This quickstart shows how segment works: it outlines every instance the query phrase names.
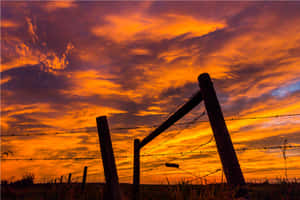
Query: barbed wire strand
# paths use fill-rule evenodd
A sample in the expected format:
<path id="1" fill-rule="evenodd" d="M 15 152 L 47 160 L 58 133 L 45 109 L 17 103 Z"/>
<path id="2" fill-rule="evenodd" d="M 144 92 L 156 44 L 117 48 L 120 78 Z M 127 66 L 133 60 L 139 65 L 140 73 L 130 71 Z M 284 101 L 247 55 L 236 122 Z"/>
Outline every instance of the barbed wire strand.
<path id="1" fill-rule="evenodd" d="M 264 119 L 272 118 L 291 117 L 300 116 L 300 113 L 292 113 L 294 114 L 289 114 L 271 115 L 261 116 L 245 117 L 241 116 L 237 117 L 225 118 L 225 121 L 247 120 Z M 71 134 L 79 134 L 88 133 L 86 132 L 79 132 L 73 131 L 73 133 L 71 129 L 71 131 L 61 132 L 53 133 L 49 134 L 45 133 L 37 134 L 25 134 L 21 135 L 13 134 L 9 134 L 1 135 L 1 137 L 14 137 L 33 136 L 48 136 L 52 135 Z M 136 129 L 151 128 L 155 128 L 160 125 L 154 125 L 152 126 L 142 126 L 126 127 L 122 127 L 112 128 L 109 130 L 125 130 Z M 189 122 L 187 122 L 177 123 L 172 126 L 185 125 L 191 123 L 193 124 L 195 122 L 191 121 Z M 206 120 L 204 121 L 196 121 L 199 123 L 205 123 L 210 121 Z M 94 127 L 95 129 L 96 131 L 96 127 Z M 90 133 L 90 132 L 91 131 L 87 132 Z"/>
<path id="2" fill-rule="evenodd" d="M 178 135 L 183 131 L 188 128 L 192 125 L 196 123 L 198 120 L 204 116 L 206 112 L 204 110 L 201 114 L 192 120 L 192 123 L 187 124 L 184 128 L 178 131 L 176 135 Z M 198 149 L 202 146 L 206 146 L 205 145 L 211 142 L 211 138 L 208 142 L 203 143 L 197 147 L 192 150 Z M 167 162 L 171 162 L 176 160 L 180 158 L 175 158 L 177 157 L 173 158 L 172 158 L 167 161 Z M 190 152 L 192 152 L 191 150 Z"/>
<path id="3" fill-rule="evenodd" d="M 90 160 L 101 159 L 100 155 L 96 157 L 92 156 L 90 157 L 64 157 L 58 158 L 60 157 L 48 158 L 3 158 L 2 156 L 1 160 L 51 160 Z M 238 148 L 234 151 L 241 152 L 252 150 L 260 150 L 279 149 L 284 149 L 282 148 L 291 149 L 300 148 L 300 145 L 284 145 L 286 146 L 281 145 L 278 145 L 274 146 L 254 147 L 246 147 Z M 156 154 L 151 154 L 141 155 L 141 157 L 150 156 L 158 156 L 177 155 L 183 155 L 199 153 L 217 153 L 217 151 L 215 150 L 208 150 L 206 151 L 196 151 L 190 152 L 192 151 L 174 153 Z M 133 156 L 131 156 L 122 156 L 122 158 L 129 158 Z M 120 156 L 115 156 L 118 158 L 120 158 Z"/>
<path id="4" fill-rule="evenodd" d="M 205 115 L 205 111 L 204 111 L 199 115 L 198 115 L 190 121 L 189 120 L 189 124 L 188 122 L 185 127 L 179 130 L 175 133 L 170 133 L 166 135 L 161 139 L 165 139 L 164 138 L 166 139 L 162 142 L 161 142 L 157 145 L 155 146 L 161 146 L 167 142 L 168 141 L 169 141 L 168 137 L 171 135 L 178 135 L 184 130 L 188 128 L 192 125 L 194 124 Z M 145 149 L 144 151 L 155 150 L 155 147 L 154 150 L 152 146 L 152 149 Z"/>
<path id="5" fill-rule="evenodd" d="M 195 180 L 201 179 L 216 173 L 220 171 L 223 171 L 221 170 L 223 169 L 219 168 L 215 170 L 211 172 L 210 172 L 207 174 L 203 176 L 202 176 L 192 179 L 185 181 L 187 183 L 191 182 Z"/>

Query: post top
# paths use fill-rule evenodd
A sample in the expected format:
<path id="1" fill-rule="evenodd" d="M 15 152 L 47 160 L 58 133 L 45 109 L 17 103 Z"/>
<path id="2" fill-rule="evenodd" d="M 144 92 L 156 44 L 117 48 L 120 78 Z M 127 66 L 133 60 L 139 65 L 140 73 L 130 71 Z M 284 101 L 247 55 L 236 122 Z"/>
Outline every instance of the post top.
<path id="1" fill-rule="evenodd" d="M 134 139 L 134 142 L 139 143 L 141 141 L 138 139 Z"/>
<path id="2" fill-rule="evenodd" d="M 106 120 L 108 118 L 105 116 L 100 116 L 96 118 L 97 122 L 99 120 Z"/>
<path id="3" fill-rule="evenodd" d="M 208 73 L 203 73 L 198 76 L 198 81 L 205 80 L 206 79 L 210 80 L 210 77 Z"/>

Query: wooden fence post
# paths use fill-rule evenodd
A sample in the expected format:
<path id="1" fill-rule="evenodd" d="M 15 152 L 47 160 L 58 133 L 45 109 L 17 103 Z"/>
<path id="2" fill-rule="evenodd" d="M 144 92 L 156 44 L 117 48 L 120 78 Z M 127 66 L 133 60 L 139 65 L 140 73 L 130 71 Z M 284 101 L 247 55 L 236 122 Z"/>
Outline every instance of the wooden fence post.
<path id="1" fill-rule="evenodd" d="M 63 176 L 61 176 L 60 181 L 61 185 L 63 182 Z"/>
<path id="2" fill-rule="evenodd" d="M 118 178 L 116 166 L 115 161 L 110 134 L 107 120 L 106 116 L 96 117 L 99 139 L 101 152 L 103 165 L 108 192 L 109 199 L 114 200 L 120 200 L 121 198 L 120 188 Z"/>
<path id="3" fill-rule="evenodd" d="M 139 183 L 140 185 L 140 152 L 143 146 L 144 146 L 150 142 L 156 137 L 159 135 L 175 123 L 189 112 L 199 104 L 203 99 L 202 100 L 202 95 L 200 91 L 196 93 L 183 105 L 165 121 L 147 136 L 142 140 L 140 142 L 137 138 L 134 142 L 134 165 L 133 186 L 133 199 L 138 200 L 139 200 L 140 196 Z"/>
<path id="4" fill-rule="evenodd" d="M 218 151 L 224 171 L 227 181 L 227 183 L 236 186 L 241 185 L 245 185 L 245 181 L 237 158 L 227 127 L 224 119 L 220 105 L 218 101 L 214 87 L 209 75 L 206 73 L 200 75 L 198 79 L 201 91 L 204 101 L 206 109 L 215 139 Z"/>
<path id="5" fill-rule="evenodd" d="M 69 173 L 68 180 L 68 184 L 72 183 L 71 182 L 71 179 L 72 173 Z"/>
<path id="6" fill-rule="evenodd" d="M 87 173 L 87 168 L 89 167 L 85 166 L 84 169 L 83 178 L 81 187 L 81 191 L 83 192 L 85 188 Z"/>
<path id="7" fill-rule="evenodd" d="M 140 178 L 140 149 L 139 144 L 140 146 L 140 141 L 139 139 L 135 139 L 134 142 L 134 163 L 133 180 L 133 200 L 139 200 L 140 194 L 139 190 Z"/>

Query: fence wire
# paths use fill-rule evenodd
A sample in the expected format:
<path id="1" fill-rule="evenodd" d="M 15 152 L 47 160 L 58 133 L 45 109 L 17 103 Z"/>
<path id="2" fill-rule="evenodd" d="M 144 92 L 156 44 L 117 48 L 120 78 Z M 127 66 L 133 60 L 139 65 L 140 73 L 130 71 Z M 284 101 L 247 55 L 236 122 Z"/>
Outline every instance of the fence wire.
<path id="1" fill-rule="evenodd" d="M 210 136 L 207 141 L 197 145 L 193 145 L 194 147 L 189 150 L 169 153 L 144 153 L 139 156 L 143 157 L 147 157 L 155 159 L 160 158 L 161 159 L 157 162 L 161 164 L 156 167 L 150 168 L 148 165 L 146 169 L 141 169 L 141 177 L 148 176 L 152 174 L 148 172 L 164 168 L 164 163 L 168 162 L 172 162 L 178 160 L 183 160 L 186 156 L 191 155 L 211 154 L 217 155 L 218 152 L 215 150 L 198 150 L 201 148 L 206 147 L 213 142 L 214 137 Z M 96 155 L 95 154 L 89 155 L 83 157 L 79 156 L 62 156 L 40 157 L 29 157 L 21 156 L 15 157 L 11 156 L 11 152 L 1 152 L 1 160 L 4 161 L 56 161 L 67 160 L 74 161 L 97 160 L 101 159 L 100 153 Z M 268 150 L 278 150 L 282 151 L 286 162 L 286 151 L 300 148 L 300 145 L 294 144 L 290 144 L 286 143 L 282 145 L 272 145 L 257 147 L 240 147 L 235 149 L 237 153 L 241 153 L 249 151 L 254 151 L 259 150 L 263 151 Z M 265 119 L 272 118 L 289 117 L 300 116 L 300 113 L 293 113 L 295 114 L 277 115 L 260 116 L 250 117 L 245 117 L 241 116 L 236 118 L 226 118 L 225 121 L 244 120 Z M 204 123 L 208 122 L 207 120 L 203 121 L 199 120 L 206 114 L 202 112 L 202 113 L 191 120 L 184 122 L 174 124 L 177 126 L 184 126 L 176 133 L 179 134 L 186 129 L 198 123 Z M 117 170 L 121 172 L 120 180 L 131 181 L 132 175 L 132 167 L 130 163 L 128 168 L 124 167 Z M 206 177 L 218 173 L 222 169 L 218 168 L 214 170 L 212 168 L 211 170 L 207 169 L 208 173 L 204 175 L 200 176 L 193 174 L 194 178 L 185 180 L 189 183 Z M 115 155 L 115 159 L 127 159 L 132 160 L 133 155 L 127 153 L 125 154 L 120 153 Z M 135 129 L 146 128 L 144 127 L 120 127 L 110 130 Z M 1 135 L 1 137 L 28 136 L 36 136 L 39 134 L 29 134 L 25 135 Z M 103 178 L 103 171 L 98 173 L 91 174 L 87 176 L 98 176 Z M 53 135 L 66 134 L 73 134 L 77 132 L 73 130 L 73 132 L 56 133 Z M 126 171 L 130 170 L 130 175 L 124 176 L 122 172 Z M 178 169 L 186 172 L 186 174 L 190 174 L 189 171 L 183 168 Z M 81 177 L 81 172 L 78 172 L 76 176 Z M 167 174 L 169 175 L 175 172 L 171 170 Z M 160 145 L 164 144 L 164 143 L 169 140 L 165 140 L 164 142 L 157 144 Z M 164 138 L 168 138 L 167 134 Z M 50 135 L 48 134 L 41 134 L 44 135 Z M 154 128 L 155 126 L 151 126 Z"/>

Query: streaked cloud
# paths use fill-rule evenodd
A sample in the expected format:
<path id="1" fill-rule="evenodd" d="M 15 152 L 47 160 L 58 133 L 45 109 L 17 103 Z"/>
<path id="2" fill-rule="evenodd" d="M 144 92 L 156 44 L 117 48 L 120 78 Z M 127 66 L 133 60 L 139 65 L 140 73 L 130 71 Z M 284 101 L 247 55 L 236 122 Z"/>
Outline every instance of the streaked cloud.
<path id="1" fill-rule="evenodd" d="M 76 5 L 73 0 L 68 0 L 64 1 L 50 1 L 44 4 L 43 7 L 46 11 L 51 12 L 52 12 L 58 9 L 63 9 L 75 7 Z"/>
<path id="2" fill-rule="evenodd" d="M 9 20 L 1 20 L 1 28 L 13 28 L 18 27 L 18 24 L 16 22 Z"/>
<path id="3" fill-rule="evenodd" d="M 118 42 L 137 40 L 141 38 L 148 38 L 154 40 L 159 40 L 163 38 L 167 38 L 177 36 L 184 34 L 188 34 L 191 36 L 200 36 L 224 27 L 225 25 L 224 23 L 220 22 L 207 21 L 203 20 L 198 20 L 191 16 L 185 16 L 173 14 L 168 14 L 162 17 L 158 18 L 151 16 L 144 16 L 143 14 L 139 13 L 132 14 L 126 13 L 125 17 L 121 15 L 116 16 L 114 15 L 105 16 L 106 24 L 99 26 L 93 28 L 92 31 L 95 35 L 104 37 L 109 38 Z"/>

